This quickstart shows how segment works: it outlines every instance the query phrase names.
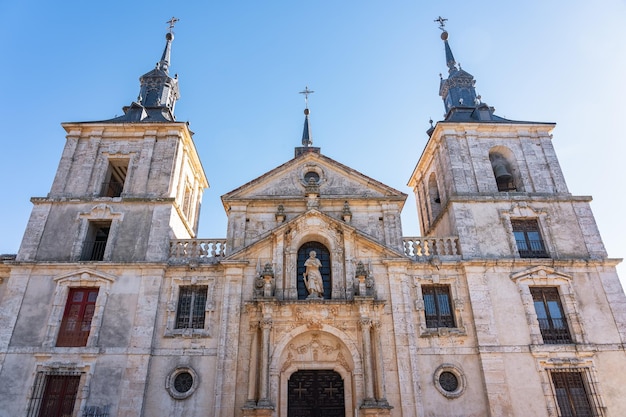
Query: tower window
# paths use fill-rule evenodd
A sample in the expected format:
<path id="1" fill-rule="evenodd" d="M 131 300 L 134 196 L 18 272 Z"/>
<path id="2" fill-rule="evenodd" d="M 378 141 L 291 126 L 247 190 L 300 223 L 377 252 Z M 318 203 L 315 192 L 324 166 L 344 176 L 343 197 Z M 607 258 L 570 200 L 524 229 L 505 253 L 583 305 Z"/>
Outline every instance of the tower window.
<path id="1" fill-rule="evenodd" d="M 57 341 L 57 346 L 64 347 L 75 347 L 86 346 L 90 331 L 92 321 L 95 311 L 95 306 L 99 290 L 96 288 L 71 288 L 68 297 Z"/>
<path id="2" fill-rule="evenodd" d="M 203 329 L 205 325 L 205 315 L 207 296 L 207 286 L 181 286 L 179 292 L 178 306 L 176 320 L 176 329 Z"/>
<path id="3" fill-rule="evenodd" d="M 128 166 L 128 160 L 122 159 L 124 160 L 110 160 L 105 181 L 102 186 L 101 192 L 101 196 L 106 197 L 119 197 L 122 193 L 127 174 Z"/>
<path id="4" fill-rule="evenodd" d="M 511 223 L 517 247 L 520 257 L 525 258 L 545 258 L 549 257 L 548 253 L 546 252 L 536 219 L 529 219 L 527 220 L 511 220 Z"/>
<path id="5" fill-rule="evenodd" d="M 567 344 L 572 343 L 566 319 L 564 315 L 557 287 L 531 287 L 530 290 L 532 296 L 541 333 L 544 343 L 549 344 Z"/>
<path id="6" fill-rule="evenodd" d="M 498 153 L 490 153 L 489 157 L 499 192 L 516 191 L 517 188 L 515 182 L 512 172 L 511 165 L 504 156 Z"/>
<path id="7" fill-rule="evenodd" d="M 84 243 L 81 258 L 82 261 L 103 261 L 109 234 L 111 222 L 91 222 L 90 221 L 86 239 Z"/>
<path id="8" fill-rule="evenodd" d="M 554 370 L 550 372 L 557 404 L 559 409 L 559 416 L 571 416 L 592 417 L 601 415 L 598 411 L 596 404 L 597 396 L 593 390 L 592 384 L 587 379 L 585 369 L 578 369 Z"/>
<path id="9" fill-rule="evenodd" d="M 433 328 L 447 327 L 451 328 L 455 327 L 454 319 L 450 294 L 450 287 L 447 285 L 423 285 L 422 290 L 424 305 L 426 323 L 426 327 Z"/>

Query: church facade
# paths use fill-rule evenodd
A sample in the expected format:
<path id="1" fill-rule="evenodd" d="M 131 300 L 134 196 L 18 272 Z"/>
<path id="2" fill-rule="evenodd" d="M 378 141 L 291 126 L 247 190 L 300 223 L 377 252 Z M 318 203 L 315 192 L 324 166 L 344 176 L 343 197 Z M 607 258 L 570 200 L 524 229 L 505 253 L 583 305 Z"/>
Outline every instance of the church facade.
<path id="1" fill-rule="evenodd" d="M 511 120 L 500 117 L 475 93 L 473 76 L 456 64 L 445 30 L 442 35 L 449 75 L 439 85 L 447 116 L 428 130 L 429 139 L 408 182 L 415 194 L 423 237 L 403 237 L 400 216 L 407 195 L 324 155 L 310 137 L 308 107 L 301 146 L 295 147 L 294 158 L 221 197 L 229 220 L 225 239 L 202 239 L 196 235 L 202 194 L 208 185 L 188 124 L 174 119 L 174 107 L 179 94 L 177 78 L 169 76 L 172 30 L 157 67 L 140 78 L 140 97 L 113 120 L 65 123 L 66 143 L 49 195 L 31 199 L 34 207 L 18 253 L 0 262 L 0 416 L 221 416 L 431 417 L 570 416 L 626 416 L 626 299 L 614 268 L 620 260 L 608 258 L 589 205 L 591 197 L 570 195 L 550 138 L 554 124 Z"/>

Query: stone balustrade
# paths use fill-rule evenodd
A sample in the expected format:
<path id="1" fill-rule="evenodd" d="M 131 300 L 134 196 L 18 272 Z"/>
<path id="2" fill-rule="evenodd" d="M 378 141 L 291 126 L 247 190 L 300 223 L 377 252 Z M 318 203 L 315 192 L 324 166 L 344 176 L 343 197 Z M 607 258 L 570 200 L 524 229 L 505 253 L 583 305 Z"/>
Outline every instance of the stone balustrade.
<path id="1" fill-rule="evenodd" d="M 170 261 L 196 259 L 206 259 L 221 258 L 225 256 L 226 252 L 226 239 L 174 239 L 170 241 Z"/>
<path id="2" fill-rule="evenodd" d="M 449 256 L 459 257 L 461 254 L 458 239 L 458 237 L 404 237 L 402 238 L 405 256 L 415 259 L 421 259 L 436 256 L 440 257 Z"/>

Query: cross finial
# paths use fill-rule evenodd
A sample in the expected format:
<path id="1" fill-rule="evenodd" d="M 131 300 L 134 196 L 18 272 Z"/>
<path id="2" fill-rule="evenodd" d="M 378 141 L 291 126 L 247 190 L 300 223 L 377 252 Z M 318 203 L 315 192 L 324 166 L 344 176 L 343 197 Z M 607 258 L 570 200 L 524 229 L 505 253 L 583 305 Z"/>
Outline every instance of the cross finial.
<path id="1" fill-rule="evenodd" d="M 166 22 L 167 23 L 169 24 L 169 33 L 172 33 L 173 29 L 175 25 L 180 19 L 173 17 L 171 19 Z"/>
<path id="2" fill-rule="evenodd" d="M 444 17 L 439 16 L 438 18 L 433 21 L 439 23 L 439 29 L 442 29 L 440 30 L 445 31 L 445 22 L 449 19 L 442 18 Z"/>
<path id="3" fill-rule="evenodd" d="M 308 89 L 308 86 L 306 86 L 304 90 L 298 93 L 300 94 L 304 94 L 305 98 L 305 108 L 308 109 L 308 95 L 314 93 L 314 91 Z"/>

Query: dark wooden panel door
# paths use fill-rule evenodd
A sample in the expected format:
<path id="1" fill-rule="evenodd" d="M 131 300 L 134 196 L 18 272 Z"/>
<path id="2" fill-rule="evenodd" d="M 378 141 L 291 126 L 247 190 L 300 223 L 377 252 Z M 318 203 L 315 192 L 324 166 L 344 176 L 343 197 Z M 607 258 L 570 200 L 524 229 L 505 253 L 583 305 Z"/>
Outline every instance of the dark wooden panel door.
<path id="1" fill-rule="evenodd" d="M 340 375 L 336 372 L 329 370 L 301 370 L 294 373 L 289 380 L 288 385 L 288 417 L 345 417 L 344 383 Z"/>

